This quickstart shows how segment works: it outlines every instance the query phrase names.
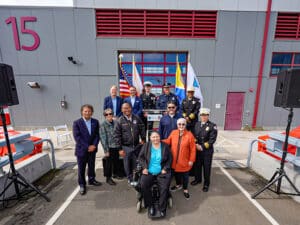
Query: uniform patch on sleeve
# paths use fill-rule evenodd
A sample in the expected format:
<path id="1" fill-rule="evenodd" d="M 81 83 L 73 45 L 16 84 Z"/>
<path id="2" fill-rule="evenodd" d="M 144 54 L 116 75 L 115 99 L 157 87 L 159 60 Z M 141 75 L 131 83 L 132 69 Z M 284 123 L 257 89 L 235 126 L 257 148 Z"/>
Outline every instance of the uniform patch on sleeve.
<path id="1" fill-rule="evenodd" d="M 216 130 L 217 130 L 217 126 L 216 125 L 212 128 Z"/>

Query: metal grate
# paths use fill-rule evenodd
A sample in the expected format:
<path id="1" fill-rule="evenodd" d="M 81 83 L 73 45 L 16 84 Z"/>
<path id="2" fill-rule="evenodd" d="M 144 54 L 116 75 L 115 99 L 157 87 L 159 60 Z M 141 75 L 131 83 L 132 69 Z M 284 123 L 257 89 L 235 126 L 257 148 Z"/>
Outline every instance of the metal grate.
<path id="1" fill-rule="evenodd" d="M 145 37 L 149 36 L 164 37 L 174 37 L 197 38 L 216 38 L 216 31 L 217 11 L 195 11 L 187 10 L 183 11 L 169 10 L 125 10 L 103 9 L 96 9 L 96 20 L 97 36 L 124 36 L 131 37 L 141 36 Z"/>
<path id="2" fill-rule="evenodd" d="M 299 39 L 300 37 L 300 14 L 298 13 L 278 13 L 277 20 L 275 35 L 275 38 L 278 39 Z"/>

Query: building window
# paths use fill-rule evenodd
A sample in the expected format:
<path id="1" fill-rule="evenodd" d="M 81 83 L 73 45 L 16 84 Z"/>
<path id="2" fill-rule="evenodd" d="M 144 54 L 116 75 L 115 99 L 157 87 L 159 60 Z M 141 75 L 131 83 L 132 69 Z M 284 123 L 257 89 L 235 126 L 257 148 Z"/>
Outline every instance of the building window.
<path id="1" fill-rule="evenodd" d="M 300 39 L 300 13 L 278 13 L 276 26 L 275 37 L 277 39 Z"/>
<path id="2" fill-rule="evenodd" d="M 121 61 L 123 69 L 125 70 L 130 84 L 132 83 L 132 62 L 134 58 L 137 69 L 142 81 L 142 82 L 149 81 L 153 83 L 152 92 L 156 94 L 161 94 L 162 88 L 163 83 L 170 83 L 173 90 L 175 86 L 176 62 L 177 58 L 180 65 L 181 70 L 181 74 L 184 81 L 186 83 L 188 56 L 188 52 L 119 52 L 119 55 L 122 55 L 122 61 Z"/>
<path id="3" fill-rule="evenodd" d="M 96 24 L 97 36 L 116 37 L 116 36 L 137 37 L 164 37 L 175 38 L 179 37 L 184 38 L 216 38 L 216 31 L 217 11 L 174 10 L 141 10 L 119 9 L 96 9 L 95 16 L 96 14 Z"/>
<path id="4" fill-rule="evenodd" d="M 280 72 L 284 70 L 291 69 L 291 68 L 300 69 L 300 53 L 273 53 L 271 67 L 271 71 L 270 75 L 273 76 L 275 76 Z"/>

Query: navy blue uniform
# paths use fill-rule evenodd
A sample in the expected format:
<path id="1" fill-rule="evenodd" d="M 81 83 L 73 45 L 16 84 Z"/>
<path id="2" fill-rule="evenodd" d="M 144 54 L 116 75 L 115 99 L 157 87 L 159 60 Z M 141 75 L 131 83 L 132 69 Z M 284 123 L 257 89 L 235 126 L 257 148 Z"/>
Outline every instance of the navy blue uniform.
<path id="1" fill-rule="evenodd" d="M 173 130 L 177 129 L 177 120 L 182 117 L 178 114 L 176 113 L 172 119 L 172 117 L 168 115 L 164 115 L 161 119 L 159 125 L 159 131 L 161 139 L 161 140 L 164 139 L 168 138 L 168 137 Z"/>
<path id="2" fill-rule="evenodd" d="M 166 110 L 167 106 L 167 103 L 172 101 L 177 106 L 177 110 L 179 110 L 179 102 L 178 98 L 175 94 L 171 93 L 168 94 L 170 95 L 163 94 L 158 97 L 156 103 L 156 109 Z"/>
<path id="3" fill-rule="evenodd" d="M 198 116 L 199 112 L 201 106 L 200 99 L 193 97 L 190 100 L 188 97 L 184 99 L 181 104 L 181 110 L 183 118 L 188 117 L 187 124 L 186 128 L 191 131 L 193 131 L 195 125 L 198 120 Z"/>
<path id="4" fill-rule="evenodd" d="M 197 122 L 195 126 L 194 133 L 195 138 L 197 142 L 197 144 L 201 145 L 202 149 L 202 151 L 196 151 L 196 160 L 193 167 L 195 176 L 195 180 L 198 182 L 202 182 L 202 168 L 204 171 L 204 187 L 209 187 L 210 183 L 210 179 L 211 167 L 214 149 L 213 146 L 217 138 L 217 125 L 209 121 L 205 123 Z"/>

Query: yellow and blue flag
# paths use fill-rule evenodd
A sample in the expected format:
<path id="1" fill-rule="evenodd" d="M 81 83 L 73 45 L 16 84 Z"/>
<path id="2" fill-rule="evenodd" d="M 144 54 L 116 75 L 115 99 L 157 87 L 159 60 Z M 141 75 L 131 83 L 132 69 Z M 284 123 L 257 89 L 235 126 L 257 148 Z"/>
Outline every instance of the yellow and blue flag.
<path id="1" fill-rule="evenodd" d="M 176 67 L 176 74 L 175 89 L 175 93 L 177 96 L 180 103 L 181 105 L 182 100 L 185 99 L 185 87 L 183 82 L 182 79 L 180 66 L 178 61 L 177 60 Z"/>

